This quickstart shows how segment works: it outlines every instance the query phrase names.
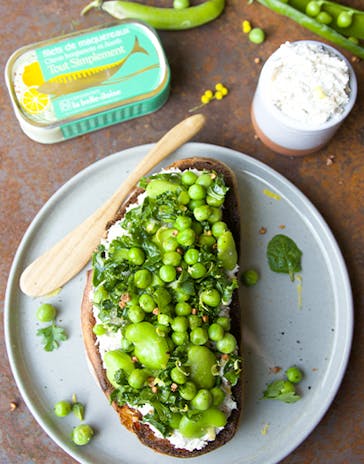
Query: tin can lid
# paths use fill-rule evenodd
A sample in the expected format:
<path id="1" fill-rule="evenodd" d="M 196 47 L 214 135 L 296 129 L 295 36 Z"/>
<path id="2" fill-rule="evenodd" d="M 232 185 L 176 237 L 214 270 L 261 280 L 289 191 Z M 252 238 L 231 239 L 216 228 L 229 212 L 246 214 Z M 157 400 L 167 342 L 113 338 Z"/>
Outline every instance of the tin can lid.
<path id="1" fill-rule="evenodd" d="M 51 143 L 94 130 L 154 111 L 162 105 L 168 97 L 169 92 L 170 70 L 161 43 L 154 29 L 139 21 L 124 20 L 116 23 L 71 34 L 21 48 L 10 57 L 6 66 L 5 75 L 14 110 L 22 128 L 27 135 L 40 142 Z"/>

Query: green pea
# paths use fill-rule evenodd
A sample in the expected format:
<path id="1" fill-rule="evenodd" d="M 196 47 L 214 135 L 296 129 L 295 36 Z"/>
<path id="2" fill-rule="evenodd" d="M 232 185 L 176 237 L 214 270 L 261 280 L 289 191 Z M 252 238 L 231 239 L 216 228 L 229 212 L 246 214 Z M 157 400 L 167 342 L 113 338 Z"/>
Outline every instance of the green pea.
<path id="1" fill-rule="evenodd" d="M 142 269 L 137 271 L 136 271 L 134 275 L 134 282 L 137 288 L 144 289 L 146 288 L 152 283 L 153 277 L 152 273 L 146 269 Z"/>
<path id="2" fill-rule="evenodd" d="M 75 402 L 72 406 L 72 411 L 76 418 L 83 422 L 84 419 L 84 412 L 85 408 L 83 404 L 78 402 Z"/>
<path id="3" fill-rule="evenodd" d="M 213 288 L 212 289 L 208 289 L 201 292 L 200 297 L 201 301 L 209 306 L 214 307 L 220 306 L 221 298 L 219 291 Z"/>
<path id="4" fill-rule="evenodd" d="M 191 227 L 192 222 L 192 218 L 188 216 L 177 216 L 175 220 L 175 227 L 180 231 Z"/>
<path id="5" fill-rule="evenodd" d="M 222 339 L 216 342 L 216 346 L 219 351 L 225 354 L 229 354 L 233 352 L 236 348 L 237 346 L 237 342 L 235 337 L 230 333 L 226 333 Z"/>
<path id="6" fill-rule="evenodd" d="M 230 328 L 231 323 L 230 322 L 230 318 L 226 316 L 222 316 L 218 317 L 218 318 L 216 322 L 226 331 L 229 331 L 231 327 Z"/>
<path id="7" fill-rule="evenodd" d="M 64 400 L 57 402 L 54 406 L 54 412 L 56 416 L 60 417 L 64 417 L 68 415 L 71 412 L 72 408 L 71 404 L 67 401 L 65 400 Z"/>
<path id="8" fill-rule="evenodd" d="M 193 329 L 192 329 L 190 334 L 190 338 L 191 342 L 195 345 L 204 345 L 208 340 L 208 334 L 207 330 L 203 327 L 197 327 Z"/>
<path id="9" fill-rule="evenodd" d="M 193 279 L 199 279 L 203 277 L 204 277 L 207 272 L 207 271 L 205 267 L 202 263 L 197 262 L 188 268 L 188 272 Z"/>
<path id="10" fill-rule="evenodd" d="M 194 244 L 196 238 L 196 234 L 192 228 L 188 228 L 183 230 L 178 233 L 176 238 L 178 243 L 182 246 L 184 247 L 188 247 Z"/>
<path id="11" fill-rule="evenodd" d="M 265 34 L 263 30 L 260 28 L 253 28 L 249 33 L 249 35 L 248 36 L 250 41 L 256 44 L 260 44 L 264 42 L 265 38 Z"/>
<path id="12" fill-rule="evenodd" d="M 186 332 L 189 326 L 188 320 L 186 317 L 182 316 L 176 316 L 171 323 L 171 325 L 172 329 L 176 332 Z"/>
<path id="13" fill-rule="evenodd" d="M 86 445 L 90 441 L 94 434 L 94 432 L 90 425 L 85 424 L 81 424 L 73 428 L 72 435 L 72 439 L 75 444 L 81 446 Z"/>
<path id="14" fill-rule="evenodd" d="M 211 214 L 211 208 L 206 204 L 196 207 L 193 211 L 193 214 L 196 220 L 201 222 L 207 220 Z"/>
<path id="15" fill-rule="evenodd" d="M 210 234 L 208 233 L 203 233 L 199 238 L 199 243 L 200 247 L 205 248 L 209 248 L 213 246 L 216 242 L 215 238 Z"/>
<path id="16" fill-rule="evenodd" d="M 155 309 L 156 305 L 154 300 L 152 296 L 146 293 L 143 293 L 139 298 L 139 304 L 140 306 L 145 312 L 150 313 Z"/>
<path id="17" fill-rule="evenodd" d="M 189 195 L 192 200 L 203 200 L 206 196 L 206 190 L 202 185 L 196 184 L 194 184 L 189 187 L 188 192 Z"/>
<path id="18" fill-rule="evenodd" d="M 281 387 L 280 392 L 282 394 L 291 393 L 295 393 L 296 390 L 294 385 L 291 381 L 287 380 L 288 381 L 284 381 Z"/>
<path id="19" fill-rule="evenodd" d="M 168 265 L 177 266 L 180 264 L 182 257 L 178 252 L 174 251 L 169 251 L 164 254 L 162 260 L 165 265 Z"/>
<path id="20" fill-rule="evenodd" d="M 342 28 L 344 28 L 349 27 L 352 23 L 352 13 L 344 11 L 343 10 L 338 16 L 336 20 L 338 26 Z"/>
<path id="21" fill-rule="evenodd" d="M 222 221 L 218 221 L 213 224 L 211 229 L 213 236 L 215 236 L 217 238 L 227 231 L 228 228 L 227 227 L 226 223 Z"/>
<path id="22" fill-rule="evenodd" d="M 214 207 L 218 207 L 222 206 L 224 202 L 224 198 L 221 198 L 219 199 L 215 197 L 208 194 L 206 197 L 206 203 L 210 206 Z"/>
<path id="23" fill-rule="evenodd" d="M 314 0 L 312 1 L 310 1 L 307 5 L 305 11 L 308 16 L 315 17 L 319 14 L 321 10 L 321 6 L 319 2 Z"/>
<path id="24" fill-rule="evenodd" d="M 145 260 L 145 256 L 144 251 L 140 248 L 136 247 L 132 247 L 129 251 L 128 256 L 129 261 L 133 264 L 137 265 L 141 265 L 143 264 Z"/>
<path id="25" fill-rule="evenodd" d="M 198 262 L 199 256 L 199 252 L 197 249 L 193 248 L 189 248 L 185 253 L 183 257 L 185 262 L 190 265 L 192 265 Z"/>
<path id="26" fill-rule="evenodd" d="M 251 269 L 243 272 L 241 276 L 241 280 L 244 285 L 248 287 L 256 285 L 256 284 L 259 280 L 259 273 L 255 270 Z"/>
<path id="27" fill-rule="evenodd" d="M 130 386 L 136 389 L 141 389 L 144 385 L 146 381 L 149 376 L 149 371 L 145 370 L 147 369 L 143 369 L 137 368 L 139 369 L 134 369 L 131 373 L 128 378 L 128 382 Z"/>
<path id="28" fill-rule="evenodd" d="M 208 335 L 210 339 L 211 340 L 216 342 L 220 340 L 224 337 L 224 330 L 222 326 L 217 323 L 214 323 L 210 325 L 208 329 Z"/>
<path id="29" fill-rule="evenodd" d="M 222 217 L 222 210 L 221 208 L 217 208 L 213 207 L 210 209 L 211 213 L 209 217 L 208 216 L 208 221 L 211 225 L 220 221 Z"/>
<path id="30" fill-rule="evenodd" d="M 189 198 L 188 192 L 183 190 L 183 191 L 180 192 L 177 198 L 178 203 L 182 204 L 183 205 L 188 205 L 188 204 L 190 200 L 190 196 Z"/>
<path id="31" fill-rule="evenodd" d="M 54 320 L 56 316 L 56 309 L 53 305 L 45 303 L 39 306 L 36 312 L 36 316 L 39 321 L 42 322 L 49 322 Z"/>
<path id="32" fill-rule="evenodd" d="M 189 341 L 189 336 L 187 332 L 173 332 L 171 336 L 172 340 L 175 344 L 179 346 L 187 344 Z"/>
<path id="33" fill-rule="evenodd" d="M 176 238 L 174 237 L 168 237 L 167 239 L 162 242 L 162 247 L 164 251 L 174 251 L 176 250 L 178 246 L 178 242 Z"/>
<path id="34" fill-rule="evenodd" d="M 182 301 L 182 302 L 177 303 L 175 307 L 175 312 L 177 316 L 187 316 L 191 314 L 192 308 L 190 304 L 186 302 Z"/>
<path id="35" fill-rule="evenodd" d="M 333 19 L 331 15 L 324 11 L 321 11 L 316 17 L 316 19 L 319 23 L 327 25 L 331 23 Z"/>
<path id="36" fill-rule="evenodd" d="M 158 324 L 165 325 L 163 326 L 167 326 L 171 323 L 171 319 L 169 315 L 167 314 L 160 313 L 159 315 L 158 313 Z"/>
<path id="37" fill-rule="evenodd" d="M 168 283 L 174 281 L 176 278 L 176 270 L 174 266 L 170 265 L 163 265 L 159 270 L 159 275 L 163 282 L 167 282 Z"/>
<path id="38" fill-rule="evenodd" d="M 285 371 L 285 374 L 289 382 L 290 381 L 292 383 L 298 383 L 302 380 L 303 376 L 303 374 L 301 370 L 297 367 L 296 366 L 292 366 Z"/>
<path id="39" fill-rule="evenodd" d="M 214 175 L 211 173 L 202 173 L 198 178 L 195 183 L 203 186 L 207 189 L 213 182 L 212 176 Z"/>
<path id="40" fill-rule="evenodd" d="M 198 177 L 194 172 L 190 171 L 184 171 L 182 174 L 181 179 L 182 183 L 189 186 L 195 183 Z"/>
<path id="41" fill-rule="evenodd" d="M 225 394 L 223 390 L 222 389 L 218 387 L 215 387 L 211 389 L 210 392 L 212 396 L 212 406 L 219 407 L 223 402 L 225 398 Z"/>
<path id="42" fill-rule="evenodd" d="M 180 368 L 176 367 L 172 369 L 170 374 L 172 381 L 176 383 L 181 385 L 187 382 L 187 376 Z"/>
<path id="43" fill-rule="evenodd" d="M 95 325 L 92 330 L 95 335 L 99 336 L 103 335 L 108 331 L 102 323 L 99 323 Z"/>
<path id="44" fill-rule="evenodd" d="M 145 316 L 145 312 L 143 310 L 140 306 L 135 305 L 130 307 L 129 307 L 127 315 L 130 321 L 134 323 L 140 322 L 144 320 Z"/>
<path id="45" fill-rule="evenodd" d="M 189 401 L 193 399 L 195 396 L 197 392 L 197 390 L 196 386 L 193 382 L 189 381 L 186 381 L 179 389 L 180 396 L 184 399 Z"/>
<path id="46" fill-rule="evenodd" d="M 199 207 L 205 204 L 205 202 L 202 198 L 201 200 L 191 200 L 188 205 L 188 208 L 193 212 L 195 208 Z"/>
<path id="47" fill-rule="evenodd" d="M 156 303 L 157 304 L 155 305 L 161 309 L 165 307 L 171 302 L 172 298 L 171 294 L 169 292 L 166 288 L 162 287 L 158 287 L 154 292 L 153 294 L 153 298 Z"/>
<path id="48" fill-rule="evenodd" d="M 191 406 L 195 409 L 197 409 L 203 411 L 207 410 L 212 404 L 212 396 L 209 390 L 205 389 L 200 389 L 191 401 Z"/>

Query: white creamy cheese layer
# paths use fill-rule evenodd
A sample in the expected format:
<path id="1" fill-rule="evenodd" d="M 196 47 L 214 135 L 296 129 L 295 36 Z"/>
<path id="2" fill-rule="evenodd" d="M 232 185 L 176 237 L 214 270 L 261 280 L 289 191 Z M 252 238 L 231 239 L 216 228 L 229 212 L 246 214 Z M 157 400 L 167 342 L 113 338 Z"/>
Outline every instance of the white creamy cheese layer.
<path id="1" fill-rule="evenodd" d="M 176 448 L 185 449 L 189 451 L 198 450 L 203 448 L 211 441 L 215 440 L 217 434 L 223 430 L 223 426 L 211 430 L 200 438 L 186 438 L 176 429 L 171 435 L 165 438 Z M 109 331 L 104 334 L 96 336 L 96 345 L 103 360 L 106 352 L 121 348 L 121 330 L 115 332 Z M 221 408 L 228 418 L 233 410 L 237 408 L 237 403 L 233 400 L 230 387 L 224 378 L 221 387 L 225 392 L 226 395 Z M 112 225 L 108 230 L 106 238 L 101 241 L 107 251 L 112 241 L 128 232 L 121 226 L 122 220 Z M 144 416 L 153 411 L 153 406 L 147 403 L 140 407 L 129 405 L 132 408 L 136 409 Z M 127 207 L 127 211 L 142 204 L 146 196 L 145 192 L 138 196 L 136 202 Z M 100 310 L 95 306 L 93 306 L 93 314 L 97 323 L 102 323 L 98 316 Z M 153 425 L 149 424 L 148 425 L 158 439 L 164 437 Z M 229 306 L 223 305 L 220 315 L 228 316 L 229 312 Z M 237 265 L 233 271 L 228 272 L 231 278 L 238 272 L 239 267 Z M 163 170 L 160 172 L 182 172 L 177 168 Z M 198 175 L 201 171 L 195 169 L 190 169 Z M 90 295 L 91 302 L 93 292 L 91 290 Z M 222 374 L 223 366 L 219 372 Z"/>
<path id="2" fill-rule="evenodd" d="M 272 64 L 271 77 L 269 92 L 272 102 L 282 113 L 293 120 L 314 125 L 321 125 L 343 113 L 344 109 L 348 102 L 350 93 L 349 82 L 350 77 L 347 63 L 320 45 L 304 42 L 291 43 L 287 42 L 282 44 L 274 56 Z"/>

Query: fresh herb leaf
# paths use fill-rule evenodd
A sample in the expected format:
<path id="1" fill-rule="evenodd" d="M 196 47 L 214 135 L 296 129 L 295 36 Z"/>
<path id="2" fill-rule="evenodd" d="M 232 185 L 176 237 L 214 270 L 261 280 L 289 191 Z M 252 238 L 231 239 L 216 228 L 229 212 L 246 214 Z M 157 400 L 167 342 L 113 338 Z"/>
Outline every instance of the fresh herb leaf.
<path id="1" fill-rule="evenodd" d="M 293 240 L 287 236 L 282 234 L 277 234 L 269 242 L 267 248 L 267 257 L 269 266 L 272 271 L 280 273 L 288 273 L 292 282 L 294 278 L 295 273 L 301 271 L 301 260 L 302 252 Z"/>
<path id="2" fill-rule="evenodd" d="M 291 382 L 283 380 L 276 380 L 268 385 L 266 389 L 263 394 L 263 399 L 272 399 L 281 401 L 287 403 L 293 403 L 299 400 L 301 397 L 296 393 L 294 385 Z"/>
<path id="3" fill-rule="evenodd" d="M 46 327 L 37 330 L 37 335 L 42 337 L 42 341 L 44 350 L 49 352 L 59 347 L 60 342 L 67 340 L 67 335 L 64 329 L 57 326 L 54 322 L 52 324 Z"/>

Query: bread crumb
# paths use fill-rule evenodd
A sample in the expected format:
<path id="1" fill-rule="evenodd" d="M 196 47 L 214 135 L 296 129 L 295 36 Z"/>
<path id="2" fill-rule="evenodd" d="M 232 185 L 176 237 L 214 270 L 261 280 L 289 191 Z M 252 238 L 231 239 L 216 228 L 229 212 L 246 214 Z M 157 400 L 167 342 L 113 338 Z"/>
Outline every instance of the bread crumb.
<path id="1" fill-rule="evenodd" d="M 280 366 L 275 366 L 270 368 L 269 369 L 270 373 L 275 374 L 279 373 L 282 369 Z"/>
<path id="2" fill-rule="evenodd" d="M 255 57 L 254 59 L 254 63 L 259 64 L 261 61 L 262 60 L 258 57 Z"/>
<path id="3" fill-rule="evenodd" d="M 259 230 L 259 234 L 262 235 L 266 234 L 267 232 L 267 228 L 262 226 Z"/>
<path id="4" fill-rule="evenodd" d="M 10 411 L 12 412 L 16 410 L 18 406 L 16 402 L 15 401 L 11 401 L 13 402 L 10 402 Z"/>

